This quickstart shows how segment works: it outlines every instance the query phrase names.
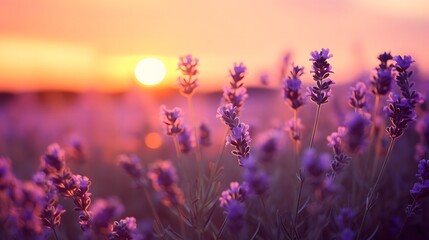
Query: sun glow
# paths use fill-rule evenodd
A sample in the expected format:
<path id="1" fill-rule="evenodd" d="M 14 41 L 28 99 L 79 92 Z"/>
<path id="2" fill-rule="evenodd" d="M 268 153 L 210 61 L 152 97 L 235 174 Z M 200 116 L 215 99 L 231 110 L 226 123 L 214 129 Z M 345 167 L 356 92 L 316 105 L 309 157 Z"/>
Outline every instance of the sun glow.
<path id="1" fill-rule="evenodd" d="M 161 60 L 154 58 L 145 58 L 138 63 L 135 69 L 135 75 L 136 77 L 139 82 L 145 85 L 155 85 L 159 83 L 165 78 L 166 74 L 166 68 L 164 64 Z"/>

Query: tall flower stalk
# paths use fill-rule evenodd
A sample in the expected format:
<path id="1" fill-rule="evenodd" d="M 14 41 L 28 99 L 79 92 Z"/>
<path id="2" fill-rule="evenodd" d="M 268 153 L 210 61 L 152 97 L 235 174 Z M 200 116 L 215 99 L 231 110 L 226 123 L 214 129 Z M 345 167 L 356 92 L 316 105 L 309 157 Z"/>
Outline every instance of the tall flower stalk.
<path id="1" fill-rule="evenodd" d="M 312 101 L 317 104 L 317 109 L 313 128 L 311 137 L 310 142 L 309 148 L 313 148 L 313 143 L 315 136 L 320 114 L 321 105 L 327 103 L 329 98 L 331 95 L 331 90 L 330 86 L 334 83 L 329 77 L 332 72 L 332 66 L 326 61 L 334 55 L 329 53 L 329 49 L 323 49 L 320 51 L 315 51 L 311 52 L 312 58 L 308 59 L 313 63 L 311 73 L 313 73 L 313 79 L 316 83 L 316 86 L 308 87 L 308 93 Z"/>
<path id="2" fill-rule="evenodd" d="M 296 165 L 298 165 L 298 161 L 299 145 L 301 139 L 301 135 L 298 121 L 298 110 L 305 102 L 304 98 L 302 95 L 301 82 L 300 78 L 304 72 L 304 68 L 297 66 L 293 66 L 287 79 L 283 80 L 283 90 L 282 88 L 283 99 L 287 102 L 289 106 L 293 111 L 294 116 L 292 121 L 289 125 L 288 131 L 290 132 L 291 139 L 293 140 L 294 148 L 294 152 L 296 161 Z"/>
<path id="3" fill-rule="evenodd" d="M 369 211 L 374 205 L 374 193 L 376 193 L 379 184 L 387 165 L 396 140 L 402 135 L 410 122 L 415 120 L 415 108 L 416 104 L 421 102 L 421 95 L 415 91 L 410 89 L 413 87 L 414 83 L 410 82 L 409 79 L 412 75 L 412 71 L 408 71 L 409 66 L 414 62 L 410 56 L 401 57 L 396 55 L 395 59 L 396 63 L 394 67 L 398 74 L 396 78 L 396 83 L 400 88 L 402 96 L 391 93 L 388 101 L 389 105 L 384 108 L 385 114 L 389 117 L 391 125 L 385 129 L 386 130 L 391 140 L 384 160 L 374 185 L 370 189 L 366 199 L 366 205 L 359 231 L 356 238 L 359 239 L 366 217 Z"/>
<path id="4" fill-rule="evenodd" d="M 178 77 L 179 84 L 182 88 L 180 89 L 180 93 L 187 98 L 187 101 L 190 115 L 194 134 L 194 139 L 198 139 L 198 134 L 197 132 L 195 114 L 192 99 L 195 89 L 199 86 L 199 82 L 196 76 L 199 73 L 197 68 L 199 63 L 199 59 L 194 57 L 190 54 L 179 58 L 178 68 L 183 75 Z M 195 156 L 198 163 L 199 164 L 201 157 L 201 152 L 200 145 L 198 141 L 195 142 L 196 148 Z"/>

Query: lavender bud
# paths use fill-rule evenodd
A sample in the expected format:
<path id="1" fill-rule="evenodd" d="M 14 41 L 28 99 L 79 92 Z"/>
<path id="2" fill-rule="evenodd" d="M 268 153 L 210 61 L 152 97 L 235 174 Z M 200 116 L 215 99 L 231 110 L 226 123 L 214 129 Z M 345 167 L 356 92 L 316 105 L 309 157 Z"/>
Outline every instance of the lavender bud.
<path id="1" fill-rule="evenodd" d="M 163 104 L 160 108 L 160 116 L 161 122 L 165 124 L 165 131 L 167 135 L 175 135 L 183 131 L 182 124 L 183 119 L 182 116 L 182 110 L 179 108 L 175 107 L 175 108 L 171 110 L 166 108 Z"/>

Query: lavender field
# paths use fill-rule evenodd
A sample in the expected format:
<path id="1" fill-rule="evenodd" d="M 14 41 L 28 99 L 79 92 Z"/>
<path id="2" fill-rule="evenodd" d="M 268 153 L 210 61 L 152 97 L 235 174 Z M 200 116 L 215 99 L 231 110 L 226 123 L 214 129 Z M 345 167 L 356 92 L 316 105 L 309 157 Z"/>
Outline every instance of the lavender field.
<path id="1" fill-rule="evenodd" d="M 198 56 L 187 55 L 178 58 L 178 84 L 166 89 L 150 89 L 135 85 L 125 92 L 110 94 L 89 91 L 84 93 L 45 91 L 14 94 L 5 92 L 0 95 L 0 239 L 345 239 L 429 239 L 429 112 L 427 98 L 429 87 L 427 78 L 416 71 L 418 64 L 411 56 L 381 51 L 373 54 L 379 63 L 358 79 L 352 79 L 347 83 L 338 83 L 330 60 L 336 56 L 325 48 L 308 54 L 309 62 L 285 63 L 279 84 L 248 87 L 246 63 L 231 63 L 230 69 L 225 69 L 224 90 L 199 92 L 199 61 Z"/>

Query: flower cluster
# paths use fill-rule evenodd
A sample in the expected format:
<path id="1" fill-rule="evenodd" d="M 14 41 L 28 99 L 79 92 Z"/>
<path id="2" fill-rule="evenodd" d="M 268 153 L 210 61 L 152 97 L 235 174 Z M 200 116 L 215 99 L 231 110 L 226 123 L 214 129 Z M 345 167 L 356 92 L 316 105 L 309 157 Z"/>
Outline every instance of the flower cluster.
<path id="1" fill-rule="evenodd" d="M 365 83 L 361 82 L 357 82 L 355 86 L 353 87 L 351 87 L 351 95 L 349 99 L 349 105 L 355 109 L 357 111 L 363 111 L 363 110 L 366 106 L 366 99 L 365 94 L 366 96 L 366 87 Z"/>
<path id="2" fill-rule="evenodd" d="M 241 185 L 237 182 L 231 182 L 228 190 L 223 191 L 219 199 L 221 208 L 224 208 L 226 217 L 228 221 L 228 226 L 231 230 L 236 231 L 240 230 L 243 227 L 245 210 L 244 203 L 248 196 L 248 190 L 246 184 L 241 184 Z"/>
<path id="3" fill-rule="evenodd" d="M 251 139 L 249 133 L 249 125 L 242 123 L 238 117 L 237 108 L 230 103 L 218 108 L 217 114 L 217 118 L 221 119 L 229 128 L 230 132 L 227 136 L 226 143 L 231 145 L 235 147 L 235 150 L 232 151 L 232 154 L 238 157 L 238 162 L 241 167 L 244 161 L 249 157 L 250 151 L 250 143 Z"/>
<path id="4" fill-rule="evenodd" d="M 200 134 L 199 138 L 199 142 L 201 146 L 205 146 L 207 147 L 211 145 L 210 130 L 208 126 L 206 124 L 202 123 L 199 127 L 199 134 Z"/>
<path id="5" fill-rule="evenodd" d="M 322 48 L 321 52 L 315 51 L 311 52 L 312 58 L 308 59 L 313 62 L 312 69 L 309 73 L 313 73 L 313 80 L 316 81 L 316 86 L 308 87 L 308 93 L 312 101 L 319 105 L 323 104 L 328 102 L 328 99 L 331 95 L 331 90 L 330 86 L 334 83 L 329 77 L 332 72 L 332 67 L 327 61 L 327 59 L 331 58 L 333 54 L 329 54 L 329 49 Z"/>
<path id="6" fill-rule="evenodd" d="M 237 112 L 239 112 L 244 104 L 244 102 L 247 98 L 248 96 L 246 88 L 243 85 L 242 81 L 246 73 L 247 69 L 243 63 L 237 64 L 235 62 L 233 69 L 234 70 L 229 70 L 229 73 L 232 80 L 228 85 L 224 87 L 223 94 L 223 103 L 226 104 L 230 103 L 235 107 L 237 107 Z"/>
<path id="7" fill-rule="evenodd" d="M 91 219 L 91 228 L 94 233 L 98 236 L 107 236 L 111 233 L 113 219 L 119 217 L 124 211 L 124 207 L 120 201 L 116 198 L 109 198 L 107 199 L 99 199 L 95 200 L 91 207 L 92 218 Z"/>
<path id="8" fill-rule="evenodd" d="M 425 159 L 421 159 L 418 165 L 418 170 L 416 174 L 418 178 L 418 182 L 416 182 L 410 190 L 410 194 L 416 199 L 420 199 L 429 196 L 429 161 Z"/>
<path id="9" fill-rule="evenodd" d="M 334 157 L 331 161 L 331 168 L 333 172 L 332 174 L 334 174 L 342 170 L 345 166 L 349 164 L 351 158 L 345 154 L 342 148 L 342 142 L 345 136 L 346 136 L 347 130 L 345 127 L 338 127 L 338 128 L 337 132 L 334 132 L 330 134 L 327 138 L 328 143 L 328 147 L 332 148 L 334 153 Z"/>
<path id="10" fill-rule="evenodd" d="M 289 133 L 290 139 L 294 141 L 301 141 L 302 135 L 302 131 L 304 127 L 301 121 L 301 118 L 297 118 L 297 119 L 296 123 L 294 119 L 290 119 L 286 124 L 285 126 L 285 130 Z"/>
<path id="11" fill-rule="evenodd" d="M 160 106 L 160 116 L 161 122 L 165 124 L 165 131 L 167 135 L 176 135 L 183 131 L 182 121 L 183 121 L 182 115 L 182 111 L 181 109 L 176 107 L 173 109 L 167 109 L 165 105 Z"/>
<path id="12" fill-rule="evenodd" d="M 395 56 L 394 59 L 396 63 L 395 65 L 395 69 L 397 73 L 396 79 L 396 83 L 398 87 L 399 87 L 403 97 L 408 100 L 409 104 L 413 109 L 417 103 L 422 103 L 423 101 L 421 94 L 416 91 L 411 89 L 414 85 L 414 82 L 410 82 L 409 78 L 413 75 L 413 71 L 408 71 L 408 69 L 414 61 L 411 56 Z"/>
<path id="13" fill-rule="evenodd" d="M 409 123 L 415 119 L 415 111 L 413 107 L 412 107 L 407 99 L 399 96 L 393 93 L 391 93 L 388 101 L 389 105 L 384 108 L 385 113 L 389 118 L 392 126 L 387 127 L 387 131 L 389 135 L 393 140 L 401 136 L 406 128 L 407 128 Z"/>
<path id="14" fill-rule="evenodd" d="M 358 112 L 351 115 L 346 123 L 347 132 L 344 137 L 344 145 L 348 152 L 357 153 L 363 150 L 367 143 L 368 132 L 370 124 L 370 122 L 368 119 L 368 115 Z"/>
<path id="15" fill-rule="evenodd" d="M 419 141 L 416 146 L 416 154 L 415 158 L 416 160 L 425 159 L 429 159 L 429 114 L 425 114 L 417 120 L 415 127 L 415 131 L 419 134 Z"/>
<path id="16" fill-rule="evenodd" d="M 126 155 L 122 154 L 118 156 L 118 164 L 124 169 L 126 173 L 132 177 L 134 181 L 137 185 L 141 182 L 143 173 L 142 171 L 142 167 L 140 161 L 140 160 L 135 154 L 130 157 Z"/>
<path id="17" fill-rule="evenodd" d="M 178 134 L 178 140 L 180 151 L 183 153 L 189 153 L 195 146 L 195 141 L 193 137 L 194 135 L 188 127 L 183 127 L 183 131 Z"/>
<path id="18" fill-rule="evenodd" d="M 384 52 L 378 56 L 378 58 L 380 62 L 379 66 L 376 68 L 377 74 L 373 78 L 371 82 L 372 89 L 372 93 L 375 95 L 383 96 L 390 92 L 391 87 L 391 83 L 393 79 L 393 74 L 392 69 L 393 65 L 388 63 L 389 61 L 393 59 L 392 55 L 390 53 Z"/>
<path id="19" fill-rule="evenodd" d="M 269 182 L 270 182 L 269 176 L 267 174 L 259 165 L 255 158 L 251 157 L 244 163 L 244 169 L 243 174 L 244 182 L 247 184 L 249 191 L 250 194 L 261 196 L 268 192 L 270 186 Z"/>
<path id="20" fill-rule="evenodd" d="M 301 82 L 300 78 L 303 74 L 304 67 L 294 66 L 290 72 L 290 76 L 288 76 L 288 79 L 283 80 L 283 87 L 282 89 L 283 99 L 286 100 L 289 105 L 292 109 L 297 109 L 304 104 L 304 99 L 301 92 Z"/>
<path id="21" fill-rule="evenodd" d="M 314 149 L 309 149 L 305 151 L 305 152 L 302 158 L 302 167 L 303 173 L 306 178 L 316 189 L 322 189 L 326 188 L 327 180 L 326 176 L 331 167 L 329 154 L 322 154 L 319 156 Z"/>
<path id="22" fill-rule="evenodd" d="M 183 194 L 177 185 L 178 178 L 176 172 L 176 170 L 170 161 L 158 161 L 151 164 L 148 172 L 147 177 L 151 180 L 154 190 L 163 194 L 162 198 L 163 202 L 166 206 L 175 206 L 183 204 L 184 199 L 183 198 Z"/>
<path id="23" fill-rule="evenodd" d="M 199 60 L 191 55 L 188 55 L 180 57 L 180 60 L 178 64 L 178 68 L 182 73 L 183 76 L 179 76 L 178 78 L 178 82 L 179 84 L 182 88 L 180 92 L 185 96 L 190 96 L 194 93 L 194 89 L 199 86 L 199 82 L 197 78 L 195 77 L 198 73 L 197 67 L 199 62 Z"/>
<path id="24" fill-rule="evenodd" d="M 136 219 L 133 217 L 127 217 L 119 221 L 115 221 L 113 227 L 112 231 L 109 236 L 109 240 L 125 240 L 138 239 L 136 231 L 137 230 L 137 226 Z"/>
<path id="25" fill-rule="evenodd" d="M 350 208 L 346 207 L 347 208 L 341 208 L 336 218 L 336 223 L 338 227 L 339 231 L 338 235 L 339 235 L 338 239 L 344 239 L 342 240 L 351 239 L 355 239 L 356 233 L 353 229 L 353 223 L 356 216 L 356 211 Z"/>

